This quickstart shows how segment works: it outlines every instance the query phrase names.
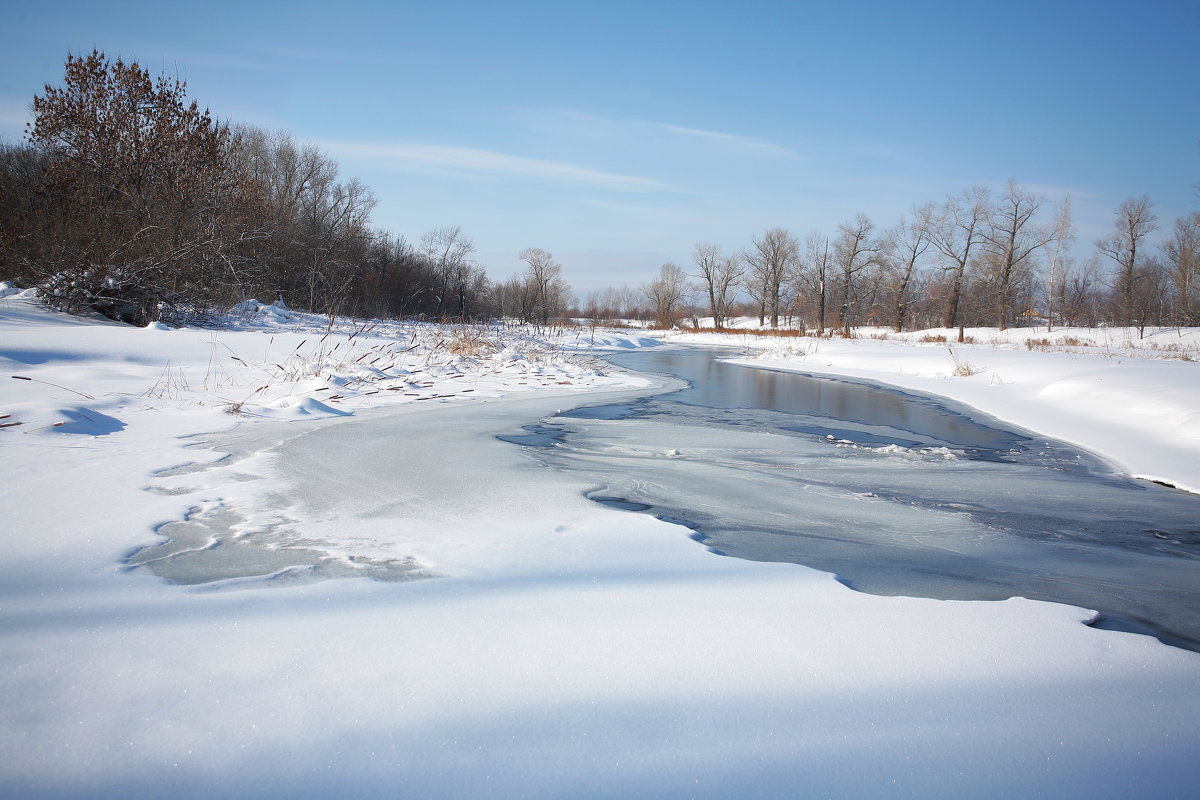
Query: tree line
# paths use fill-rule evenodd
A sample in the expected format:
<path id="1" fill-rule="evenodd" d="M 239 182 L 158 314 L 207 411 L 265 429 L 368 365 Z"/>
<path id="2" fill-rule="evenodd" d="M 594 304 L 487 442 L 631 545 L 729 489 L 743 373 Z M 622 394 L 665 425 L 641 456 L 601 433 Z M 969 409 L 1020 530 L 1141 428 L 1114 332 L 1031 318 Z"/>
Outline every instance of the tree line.
<path id="1" fill-rule="evenodd" d="M 249 296 L 282 301 L 295 308 L 344 315 L 474 319 L 502 315 L 543 322 L 559 317 L 570 296 L 559 266 L 546 251 L 532 248 L 522 254 L 529 272 L 493 286 L 473 256 L 474 244 L 460 228 L 446 227 L 428 232 L 415 243 L 369 225 L 376 198 L 358 179 L 341 180 L 337 163 L 314 146 L 297 144 L 290 135 L 220 122 L 187 97 L 186 84 L 93 51 L 89 56 L 67 56 L 64 81 L 32 99 L 33 118 L 22 144 L 0 143 L 0 278 L 37 287 L 48 304 L 64 311 L 94 310 L 130 323 L 204 321 Z"/>
<path id="2" fill-rule="evenodd" d="M 295 308 L 340 315 L 450 319 L 513 318 L 543 325 L 568 315 L 600 319 L 654 318 L 661 325 L 706 315 L 718 329 L 734 316 L 757 316 L 761 325 L 800 327 L 820 334 L 867 325 L 907 329 L 968 326 L 1200 324 L 1200 211 L 1177 219 L 1157 248 L 1148 245 L 1160 224 L 1147 197 L 1129 198 L 1115 210 L 1113 226 L 1084 263 L 1076 263 L 1070 198 L 1056 205 L 1011 180 L 1001 193 L 973 186 L 939 203 L 919 204 L 891 228 L 882 229 L 861 213 L 829 232 L 812 232 L 802 240 L 785 228 L 767 229 L 742 250 L 727 252 L 713 243 L 696 244 L 689 268 L 666 263 L 653 281 L 633 289 L 625 286 L 592 292 L 579 305 L 551 253 L 536 247 L 521 252 L 525 272 L 493 282 L 474 258 L 474 244 L 459 227 L 436 228 L 413 242 L 370 225 L 376 198 L 358 179 L 341 180 L 337 163 L 314 146 L 296 143 L 289 134 L 218 121 L 187 97 L 186 84 L 95 52 L 67 57 L 64 81 L 33 98 L 33 117 L 22 144 L 0 143 L 0 278 L 38 287 L 48 304 L 66 311 L 94 310 L 133 323 L 205 321 L 247 297 L 278 299 Z"/>
<path id="3" fill-rule="evenodd" d="M 695 245 L 690 273 L 674 263 L 664 264 L 657 278 L 641 288 L 660 324 L 671 325 L 683 317 L 708 316 L 719 329 L 733 316 L 757 316 L 761 325 L 799 327 L 822 335 L 836 329 L 848 336 L 856 325 L 891 327 L 896 331 L 945 327 L 990 326 L 1005 329 L 1014 325 L 1127 326 L 1200 325 L 1200 211 L 1177 218 L 1160 247 L 1149 247 L 1149 238 L 1160 226 L 1148 197 L 1129 198 L 1115 210 L 1111 232 L 1095 243 L 1093 256 L 1079 265 L 1072 254 L 1074 235 L 1069 197 L 1056 206 L 1011 180 L 1004 191 L 995 195 L 985 187 L 972 187 L 942 202 L 917 205 L 893 227 L 881 230 L 862 213 L 841 224 L 833 234 L 811 233 L 802 241 L 788 229 L 774 227 L 753 238 L 746 250 L 729 253 L 709 242 Z"/>

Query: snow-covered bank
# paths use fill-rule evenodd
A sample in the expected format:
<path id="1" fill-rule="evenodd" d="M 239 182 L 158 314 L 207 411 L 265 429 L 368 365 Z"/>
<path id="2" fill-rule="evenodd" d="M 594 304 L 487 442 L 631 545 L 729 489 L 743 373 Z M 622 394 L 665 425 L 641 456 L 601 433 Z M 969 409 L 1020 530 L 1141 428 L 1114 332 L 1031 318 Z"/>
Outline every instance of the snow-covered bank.
<path id="1" fill-rule="evenodd" d="M 739 346 L 747 355 L 738 362 L 753 366 L 864 379 L 950 398 L 1027 429 L 1081 446 L 1108 459 L 1123 471 L 1140 478 L 1159 481 L 1200 493 L 1200 360 L 1200 329 L 1166 329 L 1139 340 L 1136 330 L 1013 330 L 967 330 L 971 343 L 957 344 L 957 331 L 937 330 L 898 335 L 875 331 L 880 338 L 779 338 L 749 334 L 686 334 L 670 336 L 671 341 Z"/>
<path id="2" fill-rule="evenodd" d="M 645 393 L 652 385 L 525 338 L 453 344 L 454 337 L 347 325 L 325 339 L 320 320 L 255 322 L 238 331 L 137 330 L 48 314 L 19 299 L 0 301 L 0 368 L 27 379 L 0 381 L 0 413 L 24 424 L 0 431 L 0 795 L 18 797 L 538 797 L 1023 796 L 1062 797 L 1193 796 L 1200 788 L 1193 757 L 1200 740 L 1200 657 L 1142 636 L 1087 629 L 1088 611 L 1036 602 L 966 603 L 859 595 L 813 569 L 715 557 L 673 525 L 587 502 L 581 482 L 535 467 L 520 449 L 494 438 L 572 404 Z M 411 558 L 433 580 L 302 580 L 304 572 L 186 588 L 122 565 L 128 553 L 158 540 L 154 526 L 179 520 L 192 508 L 198 516 L 229 508 L 239 514 L 241 537 L 263 548 L 315 548 L 348 565 Z M 648 346 L 642 334 L 597 334 L 596 345 Z M 181 437 L 208 432 L 230 457 Z M 296 407 L 320 414 L 255 422 L 273 408 L 287 418 Z M 569 348 L 593 346 L 589 334 L 570 334 Z"/>

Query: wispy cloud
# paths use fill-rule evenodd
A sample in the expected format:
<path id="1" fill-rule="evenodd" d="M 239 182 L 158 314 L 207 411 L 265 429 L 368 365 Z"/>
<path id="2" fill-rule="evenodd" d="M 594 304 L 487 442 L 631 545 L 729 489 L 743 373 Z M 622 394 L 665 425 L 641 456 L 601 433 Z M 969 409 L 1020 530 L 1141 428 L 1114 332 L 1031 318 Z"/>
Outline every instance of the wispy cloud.
<path id="1" fill-rule="evenodd" d="M 754 137 L 685 127 L 662 123 L 656 123 L 659 127 L 672 133 L 685 136 L 702 138 L 776 157 L 795 158 L 800 157 L 796 152 L 780 145 Z"/>
<path id="2" fill-rule="evenodd" d="M 467 173 L 512 175 L 553 182 L 569 183 L 614 191 L 644 193 L 678 191 L 674 187 L 653 179 L 605 172 L 567 163 L 530 158 L 491 151 L 451 146 L 402 143 L 382 144 L 327 142 L 325 146 L 336 153 L 376 159 L 404 167 L 445 169 Z"/>
<path id="3" fill-rule="evenodd" d="M 565 126 L 570 133 L 577 135 L 581 133 L 606 135 L 616 139 L 637 139 L 650 140 L 670 146 L 680 136 L 703 140 L 734 150 L 779 158 L 797 159 L 803 157 L 794 150 L 758 137 L 696 128 L 645 119 L 608 116 L 572 108 L 556 107 L 530 112 L 528 116 L 538 128 L 548 126 L 554 129 Z"/>

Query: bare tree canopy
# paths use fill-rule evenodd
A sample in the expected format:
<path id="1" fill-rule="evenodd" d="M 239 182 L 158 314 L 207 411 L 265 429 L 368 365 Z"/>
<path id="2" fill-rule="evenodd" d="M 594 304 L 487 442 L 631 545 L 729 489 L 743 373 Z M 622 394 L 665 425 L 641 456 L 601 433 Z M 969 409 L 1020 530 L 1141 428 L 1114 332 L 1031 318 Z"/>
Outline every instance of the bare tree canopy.
<path id="1" fill-rule="evenodd" d="M 679 266 L 669 262 L 663 264 L 658 278 L 643 287 L 643 291 L 654 307 L 656 320 L 660 327 L 670 327 L 674 325 L 676 313 L 687 298 L 687 276 Z"/>
<path id="2" fill-rule="evenodd" d="M 1053 231 L 1037 226 L 1036 216 L 1045 199 L 1020 187 L 1015 180 L 1009 180 L 1005 194 L 996 203 L 993 214 L 983 235 L 983 243 L 989 253 L 988 268 L 994 302 L 996 327 L 1006 330 L 1012 321 L 1015 300 L 1019 290 L 1025 286 L 1032 273 L 1033 255 L 1053 239 Z"/>
<path id="3" fill-rule="evenodd" d="M 788 285 L 791 272 L 796 266 L 799 248 L 795 237 L 788 231 L 782 228 L 772 228 L 752 240 L 752 248 L 744 255 L 749 271 L 746 280 L 750 291 L 760 302 L 760 318 L 769 315 L 772 328 L 778 328 L 784 290 Z"/>
<path id="4" fill-rule="evenodd" d="M 1174 287 L 1176 311 L 1175 318 L 1183 324 L 1194 325 L 1200 323 L 1200 310 L 1197 306 L 1195 298 L 1200 289 L 1200 212 L 1195 212 L 1176 220 L 1171 237 L 1162 247 L 1169 277 Z"/>
<path id="5" fill-rule="evenodd" d="M 961 301 L 969 267 L 977 246 L 982 240 L 986 224 L 991 214 L 990 195 L 985 187 L 975 186 L 947 199 L 931 231 L 931 241 L 944 260 L 942 268 L 950 277 L 942 323 L 945 328 L 958 327 Z"/>
<path id="6" fill-rule="evenodd" d="M 1143 269 L 1145 238 L 1157 229 L 1157 216 L 1152 212 L 1149 197 L 1142 196 L 1125 200 L 1116 210 L 1113 229 L 1109 236 L 1097 242 L 1097 250 L 1117 263 L 1116 290 L 1120 299 L 1125 325 L 1133 324 L 1138 283 L 1147 279 L 1150 274 Z"/>
<path id="7" fill-rule="evenodd" d="M 911 304 L 914 285 L 919 278 L 918 268 L 922 258 L 931 245 L 931 235 L 934 222 L 934 207 L 931 202 L 914 208 L 912 218 L 903 220 L 884 237 L 884 243 L 881 255 L 881 263 L 884 268 L 891 309 L 892 325 L 896 333 L 904 330 Z"/>
<path id="8" fill-rule="evenodd" d="M 866 215 L 859 214 L 854 219 L 840 224 L 834 244 L 834 263 L 839 281 L 837 291 L 840 320 L 844 335 L 850 336 L 852 327 L 856 323 L 861 303 L 861 274 L 868 268 L 878 263 L 880 244 L 871 237 L 875 226 Z"/>
<path id="9" fill-rule="evenodd" d="M 567 306 L 570 289 L 561 276 L 561 266 L 555 262 L 551 254 L 540 248 L 527 248 L 520 253 L 520 259 L 528 264 L 525 280 L 527 290 L 531 296 L 531 313 L 527 317 L 527 321 L 538 321 L 545 326 L 552 317 L 558 317 Z"/>
<path id="10" fill-rule="evenodd" d="M 706 295 L 714 326 L 719 329 L 723 327 L 738 284 L 746 271 L 739 255 L 723 255 L 718 245 L 707 243 L 701 243 L 696 245 L 693 251 L 693 260 L 699 270 L 696 276 L 700 279 L 700 288 Z"/>

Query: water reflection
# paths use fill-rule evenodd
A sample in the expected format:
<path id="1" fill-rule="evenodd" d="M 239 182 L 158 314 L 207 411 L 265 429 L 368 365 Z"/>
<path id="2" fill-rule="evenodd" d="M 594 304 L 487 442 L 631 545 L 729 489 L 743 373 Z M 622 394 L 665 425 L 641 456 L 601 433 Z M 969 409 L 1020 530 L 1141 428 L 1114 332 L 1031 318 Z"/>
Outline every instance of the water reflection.
<path id="1" fill-rule="evenodd" d="M 719 359 L 730 353 L 701 350 L 675 350 L 619 355 L 610 358 L 613 363 L 630 369 L 673 375 L 689 381 L 690 387 L 659 399 L 711 408 L 761 409 L 904 431 L 917 436 L 909 441 L 986 450 L 1008 450 L 1028 442 L 1027 436 L 982 423 L 930 398 L 854 382 L 731 365 Z M 844 426 L 837 425 L 830 429 L 844 431 Z"/>

